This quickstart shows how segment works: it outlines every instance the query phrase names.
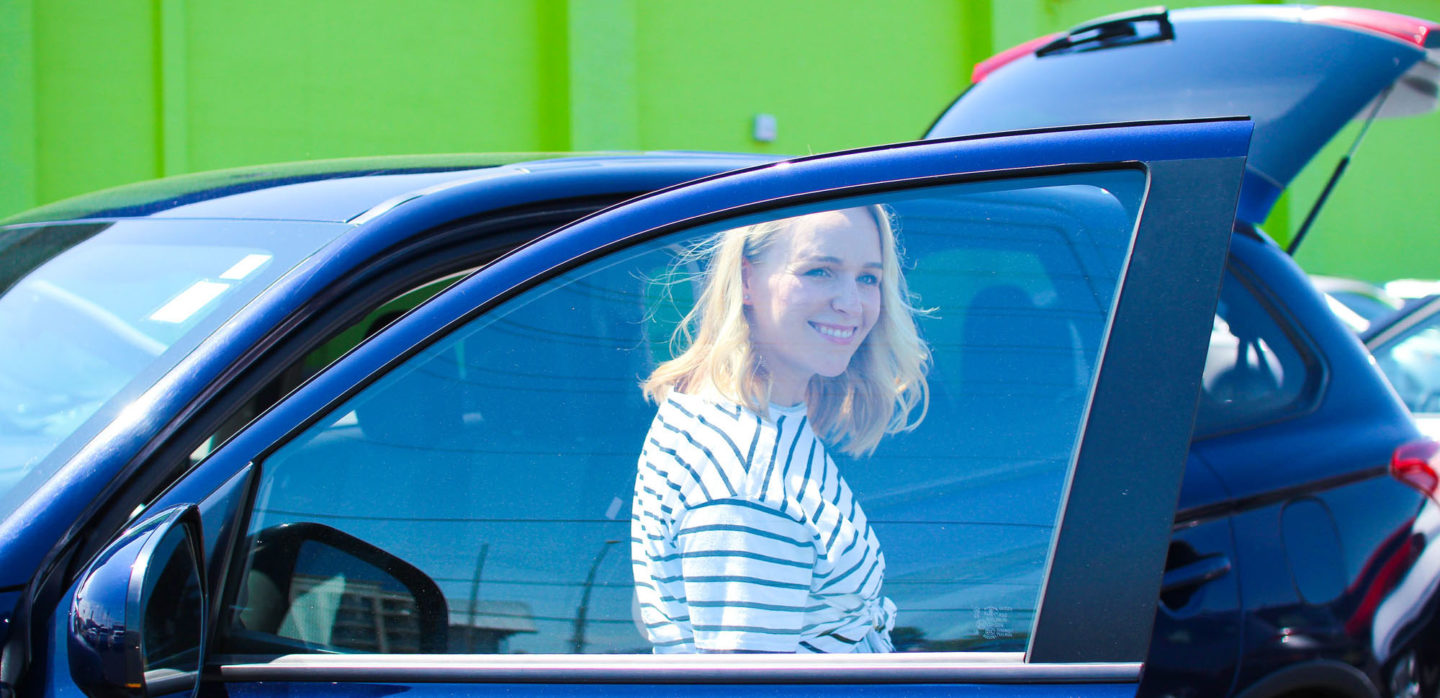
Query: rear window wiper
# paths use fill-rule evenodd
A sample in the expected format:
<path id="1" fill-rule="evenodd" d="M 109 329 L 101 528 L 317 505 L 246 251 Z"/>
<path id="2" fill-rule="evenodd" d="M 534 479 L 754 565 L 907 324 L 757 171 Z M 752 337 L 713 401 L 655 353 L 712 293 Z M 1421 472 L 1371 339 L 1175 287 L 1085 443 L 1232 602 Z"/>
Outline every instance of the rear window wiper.
<path id="1" fill-rule="evenodd" d="M 1170 40 L 1175 39 L 1174 27 L 1168 17 L 1168 10 L 1161 5 L 1106 16 L 1072 28 L 1063 36 L 1036 50 L 1035 55 L 1039 57 L 1066 52 L 1088 51 Z"/>

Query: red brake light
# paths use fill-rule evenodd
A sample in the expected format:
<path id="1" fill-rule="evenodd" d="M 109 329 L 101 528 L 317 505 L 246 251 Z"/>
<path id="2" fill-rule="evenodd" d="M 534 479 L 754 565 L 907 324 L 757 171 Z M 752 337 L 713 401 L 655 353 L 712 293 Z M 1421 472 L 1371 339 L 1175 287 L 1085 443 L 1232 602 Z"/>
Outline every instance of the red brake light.
<path id="1" fill-rule="evenodd" d="M 1440 503 L 1440 443 L 1428 439 L 1407 443 L 1397 448 L 1392 457 L 1390 469 L 1391 475 L 1400 481 L 1415 488 Z"/>
<path id="2" fill-rule="evenodd" d="M 1440 47 L 1440 24 L 1425 20 L 1378 10 L 1327 6 L 1307 9 L 1303 15 L 1305 21 L 1322 24 L 1359 28 L 1390 36 L 1423 49 Z"/>
<path id="3" fill-rule="evenodd" d="M 971 79 L 973 84 L 978 83 L 991 73 L 1007 64 L 1027 55 L 1065 35 L 1065 32 L 1056 32 L 1027 41 L 996 54 L 976 64 L 973 69 Z"/>

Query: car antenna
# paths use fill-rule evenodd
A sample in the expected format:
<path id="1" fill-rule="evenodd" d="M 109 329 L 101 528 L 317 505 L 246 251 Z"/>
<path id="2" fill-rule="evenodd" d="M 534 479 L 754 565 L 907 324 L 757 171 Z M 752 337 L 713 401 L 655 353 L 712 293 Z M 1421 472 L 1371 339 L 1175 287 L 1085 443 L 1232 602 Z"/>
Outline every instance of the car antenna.
<path id="1" fill-rule="evenodd" d="M 1340 160 L 1300 227 L 1286 248 L 1287 254 L 1293 257 L 1298 247 L 1314 221 L 1319 211 L 1327 200 L 1335 185 L 1346 169 L 1357 149 L 1391 92 L 1391 88 L 1386 88 L 1376 100 L 1354 141 L 1347 152 Z"/>

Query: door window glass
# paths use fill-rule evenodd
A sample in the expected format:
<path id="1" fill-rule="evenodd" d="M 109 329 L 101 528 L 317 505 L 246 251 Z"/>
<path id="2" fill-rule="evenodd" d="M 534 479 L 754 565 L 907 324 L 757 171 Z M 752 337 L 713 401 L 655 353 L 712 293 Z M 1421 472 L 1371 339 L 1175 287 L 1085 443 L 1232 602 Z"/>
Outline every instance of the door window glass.
<path id="1" fill-rule="evenodd" d="M 245 545 L 245 574 L 221 650 L 259 655 L 298 652 L 611 653 L 694 651 L 1025 651 L 1068 478 L 1135 228 L 1146 176 L 1136 169 L 941 186 L 787 208 L 670 234 L 591 261 L 522 292 L 416 354 L 267 457 Z M 307 539 L 344 540 L 350 563 L 322 545 L 274 545 L 296 529 Z M 408 617 L 393 643 L 358 623 L 387 621 Z"/>
<path id="2" fill-rule="evenodd" d="M 368 313 L 359 321 L 334 334 L 302 357 L 286 366 L 283 371 L 225 418 L 217 430 L 205 438 L 189 455 L 192 464 L 202 461 L 217 447 L 255 417 L 337 358 L 421 303 L 453 284 L 469 272 L 458 272 L 423 284 L 383 304 Z"/>
<path id="3" fill-rule="evenodd" d="M 1318 367 L 1288 324 L 1280 321 L 1276 312 L 1260 298 L 1247 280 L 1233 267 L 1227 267 L 1223 280 L 1203 376 L 1201 400 L 1197 413 L 1195 432 L 1198 437 L 1271 421 L 1292 413 L 1309 402 L 1320 377 Z"/>

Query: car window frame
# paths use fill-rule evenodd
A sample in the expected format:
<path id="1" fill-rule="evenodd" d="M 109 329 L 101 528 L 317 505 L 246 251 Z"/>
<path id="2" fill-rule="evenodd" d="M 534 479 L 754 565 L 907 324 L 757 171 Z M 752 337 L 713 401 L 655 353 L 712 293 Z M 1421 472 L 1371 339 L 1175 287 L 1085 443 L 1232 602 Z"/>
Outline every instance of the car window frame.
<path id="1" fill-rule="evenodd" d="M 1045 594 L 1056 568 L 1054 549 L 1065 528 L 1063 513 L 1058 517 L 1044 569 L 1045 578 L 1031 631 L 1030 648 L 1023 652 L 932 652 L 912 653 L 931 662 L 905 662 L 905 675 L 898 679 L 888 672 L 877 678 L 871 665 L 893 669 L 894 661 L 866 660 L 851 669 L 855 656 L 789 656 L 741 655 L 689 657 L 678 663 L 674 657 L 654 658 L 650 655 L 624 655 L 627 660 L 639 658 L 647 663 L 632 669 L 593 659 L 610 655 L 509 655 L 424 655 L 362 654 L 359 663 L 332 655 L 293 654 L 255 664 L 254 657 L 217 657 L 239 660 L 217 666 L 221 676 L 237 681 L 293 679 L 318 672 L 335 680 L 365 681 L 380 680 L 399 681 L 409 668 L 425 670 L 427 683 L 447 677 L 462 681 L 542 681 L 532 676 L 539 671 L 560 682 L 617 681 L 653 681 L 675 676 L 708 683 L 735 681 L 732 671 L 763 672 L 767 680 L 783 681 L 846 680 L 860 683 L 954 681 L 956 673 L 976 672 L 973 681 L 1003 683 L 1019 679 L 1053 681 L 1138 681 L 1142 662 L 1100 662 L 1032 661 L 1033 642 L 1039 631 Z M 576 255 L 487 299 L 462 316 L 428 333 L 324 406 L 254 456 L 253 465 L 261 472 L 271 456 L 357 395 L 426 350 L 494 310 L 586 264 L 672 234 L 720 220 L 761 214 L 773 209 L 794 207 L 904 188 L 1018 180 L 1079 173 L 1137 169 L 1148 177 L 1135 227 L 1143 224 L 1150 190 L 1149 167 L 1133 163 L 1108 163 L 1095 165 L 1039 167 L 1003 173 L 987 172 L 930 178 L 924 182 L 884 183 L 773 200 L 662 226 Z M 221 606 L 227 606 L 238 594 L 244 559 L 232 549 Z M 239 512 L 236 531 L 247 531 L 261 479 L 257 475 L 251 497 Z M 1130 244 L 1115 293 L 1123 295 L 1137 234 L 1132 232 Z M 1102 365 L 1118 308 L 1117 299 L 1097 354 Z M 1071 492 L 1081 447 L 1071 450 L 1065 492 Z M 1092 382 L 1078 436 L 1082 440 L 1099 381 Z M 458 657 L 474 660 L 454 667 L 437 666 Z M 1090 566 L 1082 560 L 1078 565 L 1066 560 L 1059 569 Z M 1068 645 L 1052 651 L 1074 651 L 1077 647 Z M 1062 513 L 1070 499 L 1064 497 L 1059 508 Z"/>

